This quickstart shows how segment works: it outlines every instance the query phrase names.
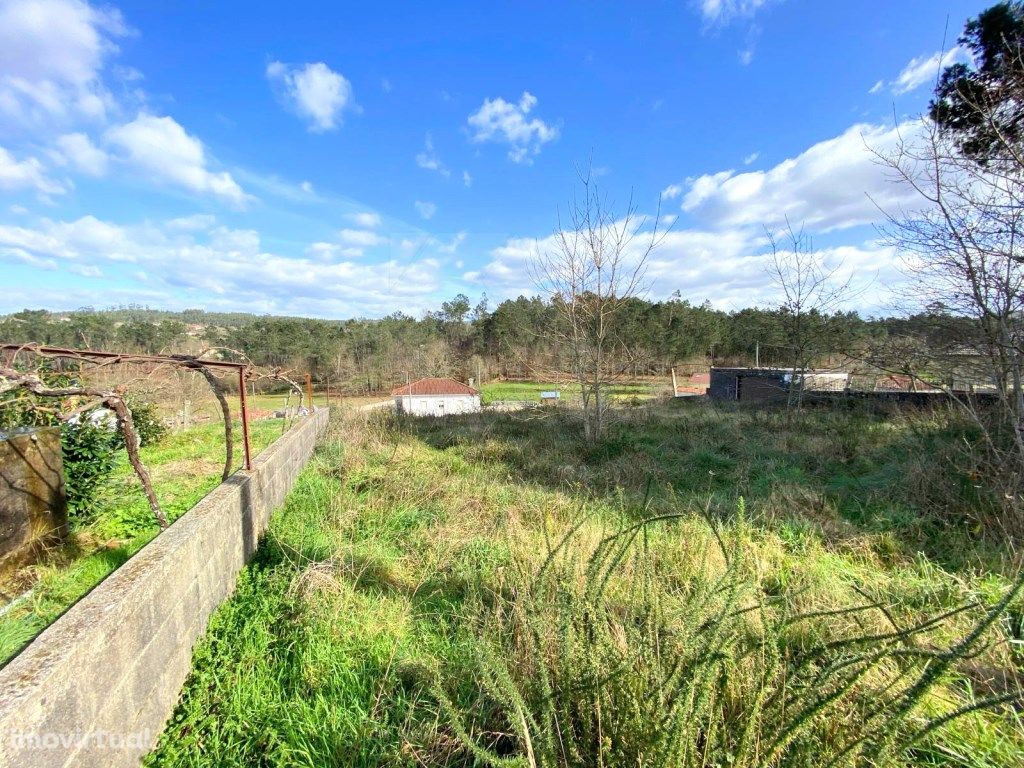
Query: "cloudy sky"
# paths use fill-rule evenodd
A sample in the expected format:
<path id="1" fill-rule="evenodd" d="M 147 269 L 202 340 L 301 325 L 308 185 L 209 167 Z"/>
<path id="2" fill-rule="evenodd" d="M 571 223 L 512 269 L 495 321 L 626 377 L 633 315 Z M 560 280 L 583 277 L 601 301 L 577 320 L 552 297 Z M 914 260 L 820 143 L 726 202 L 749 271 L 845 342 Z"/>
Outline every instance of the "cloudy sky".
<path id="1" fill-rule="evenodd" d="M 887 310 L 886 286 L 898 279 L 898 257 L 878 240 L 878 209 L 914 203 L 873 161 L 869 147 L 884 151 L 924 108 L 939 66 L 964 56 L 952 43 L 965 20 L 990 4 L 960 0 L 684 0 L 624 3 L 143 3 L 92 4 L 79 0 L 0 0 L 0 311 L 126 304 L 336 317 L 418 314 L 457 292 L 499 300 L 532 290 L 524 266 L 556 225 L 558 209 L 572 194 L 577 165 L 590 163 L 601 188 L 622 207 L 631 196 L 643 215 L 660 209 L 673 228 L 649 267 L 654 299 L 673 293 L 728 309 L 773 301 L 764 268 L 764 231 L 788 219 L 804 225 L 830 260 L 871 284 L 855 301 L 865 313 Z"/>

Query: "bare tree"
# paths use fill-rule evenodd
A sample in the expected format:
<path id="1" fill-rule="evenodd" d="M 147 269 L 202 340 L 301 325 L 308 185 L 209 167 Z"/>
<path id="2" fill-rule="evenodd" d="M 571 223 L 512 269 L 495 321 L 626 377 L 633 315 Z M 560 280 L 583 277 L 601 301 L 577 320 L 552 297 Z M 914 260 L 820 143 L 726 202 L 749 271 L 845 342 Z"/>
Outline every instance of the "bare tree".
<path id="1" fill-rule="evenodd" d="M 824 254 L 814 249 L 812 240 L 802 227 L 797 231 L 787 219 L 781 238 L 766 227 L 766 235 L 771 248 L 772 260 L 767 269 L 772 282 L 782 296 L 778 307 L 782 314 L 782 323 L 792 375 L 786 403 L 791 407 L 798 407 L 802 405 L 807 378 L 806 374 L 822 356 L 832 351 L 827 327 L 829 314 L 854 295 L 851 289 L 851 278 L 841 279 L 842 262 L 829 267 Z"/>
<path id="2" fill-rule="evenodd" d="M 585 438 L 589 443 L 600 438 L 606 426 L 610 385 L 632 365 L 633 351 L 619 338 L 617 324 L 625 302 L 646 292 L 645 276 L 649 257 L 662 241 L 664 234 L 660 229 L 660 203 L 651 228 L 645 230 L 648 218 L 640 215 L 631 198 L 621 215 L 616 214 L 593 180 L 589 171 L 579 173 L 579 189 L 569 203 L 565 225 L 560 212 L 553 247 L 537 253 L 531 267 L 531 276 L 538 289 L 547 296 L 556 310 L 559 322 L 553 328 L 537 329 L 560 347 L 559 373 L 579 386 Z"/>
<path id="3" fill-rule="evenodd" d="M 900 250 L 913 287 L 909 299 L 916 306 L 940 306 L 956 333 L 946 335 L 946 344 L 932 347 L 917 376 L 946 391 L 978 429 L 992 471 L 987 473 L 995 484 L 996 494 L 1013 514 L 1004 521 L 1012 523 L 1012 534 L 1024 533 L 1020 515 L 1024 485 L 1024 251 L 1021 246 L 1024 229 L 1024 159 L 1019 138 L 1002 132 L 1000 116 L 1007 105 L 990 96 L 973 100 L 965 97 L 963 104 L 978 111 L 975 121 L 989 128 L 985 156 L 980 158 L 964 151 L 961 134 L 924 119 L 912 134 L 901 136 L 894 151 L 876 154 L 899 183 L 909 186 L 920 197 L 919 209 L 887 211 L 885 233 L 889 242 Z"/>

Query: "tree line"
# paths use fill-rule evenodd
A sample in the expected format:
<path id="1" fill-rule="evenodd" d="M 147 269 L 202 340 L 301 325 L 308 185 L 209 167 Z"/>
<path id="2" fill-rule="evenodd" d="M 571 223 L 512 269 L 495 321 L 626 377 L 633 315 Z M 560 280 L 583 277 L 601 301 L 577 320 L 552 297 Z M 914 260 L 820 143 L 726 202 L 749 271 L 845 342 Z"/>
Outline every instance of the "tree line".
<path id="1" fill-rule="evenodd" d="M 474 304 L 461 293 L 419 319 L 399 312 L 379 319 L 332 320 L 235 314 L 206 316 L 194 311 L 176 313 L 136 310 L 79 310 L 61 313 L 29 308 L 0 319 L 0 341 L 142 353 L 195 353 L 214 348 L 238 351 L 258 365 L 311 373 L 315 380 L 357 394 L 383 391 L 411 376 L 452 376 L 462 379 L 533 378 L 559 368 L 564 351 L 550 333 L 564 322 L 554 302 L 537 296 L 505 300 L 490 310 L 486 297 Z M 660 302 L 633 296 L 624 302 L 616 318 L 615 347 L 628 351 L 626 376 L 668 376 L 672 367 L 722 365 L 788 365 L 790 313 L 784 309 L 747 308 L 735 311 L 716 310 L 708 303 L 694 304 L 676 295 Z M 821 354 L 817 363 L 824 365 L 842 353 L 895 337 L 910 338 L 931 346 L 946 336 L 963 338 L 951 329 L 963 321 L 939 308 L 912 317 L 865 318 L 853 310 L 809 315 Z"/>

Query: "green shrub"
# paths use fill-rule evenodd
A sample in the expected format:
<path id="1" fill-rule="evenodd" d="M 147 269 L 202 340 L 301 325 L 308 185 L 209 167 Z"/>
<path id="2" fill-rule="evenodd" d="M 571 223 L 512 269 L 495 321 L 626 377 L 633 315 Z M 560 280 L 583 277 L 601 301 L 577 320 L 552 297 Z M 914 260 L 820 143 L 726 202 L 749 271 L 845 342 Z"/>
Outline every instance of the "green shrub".
<path id="1" fill-rule="evenodd" d="M 168 429 L 165 423 L 160 417 L 157 407 L 153 403 L 144 401 L 128 403 L 133 423 L 140 440 L 140 445 L 144 447 L 158 444 L 168 434 Z"/>
<path id="2" fill-rule="evenodd" d="M 89 412 L 83 413 L 72 423 L 63 422 L 52 406 L 52 402 L 40 402 L 23 392 L 13 391 L 0 396 L 0 429 L 59 426 L 61 430 L 61 441 L 68 514 L 71 521 L 78 523 L 87 522 L 93 518 L 104 486 L 113 471 L 117 453 L 124 445 L 120 430 L 116 428 L 112 413 L 108 423 L 97 425 L 92 423 Z M 68 373 L 43 371 L 40 376 L 49 386 L 76 386 L 81 383 Z"/>
<path id="3" fill-rule="evenodd" d="M 86 522 L 94 516 L 103 487 L 110 477 L 114 467 L 117 453 L 123 446 L 123 439 L 119 431 L 113 431 L 105 426 L 93 424 L 85 415 L 75 423 L 64 423 L 61 429 L 61 440 L 69 519 L 76 522 Z"/>

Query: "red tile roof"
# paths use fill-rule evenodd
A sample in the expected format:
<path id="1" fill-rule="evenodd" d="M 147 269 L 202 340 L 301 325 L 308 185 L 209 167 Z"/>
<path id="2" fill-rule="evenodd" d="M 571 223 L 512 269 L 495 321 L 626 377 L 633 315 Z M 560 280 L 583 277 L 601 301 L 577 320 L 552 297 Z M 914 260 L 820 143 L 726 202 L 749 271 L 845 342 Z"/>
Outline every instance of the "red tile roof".
<path id="1" fill-rule="evenodd" d="M 424 378 L 393 390 L 391 394 L 395 396 L 418 395 L 478 395 L 478 391 L 465 384 L 450 378 Z"/>

